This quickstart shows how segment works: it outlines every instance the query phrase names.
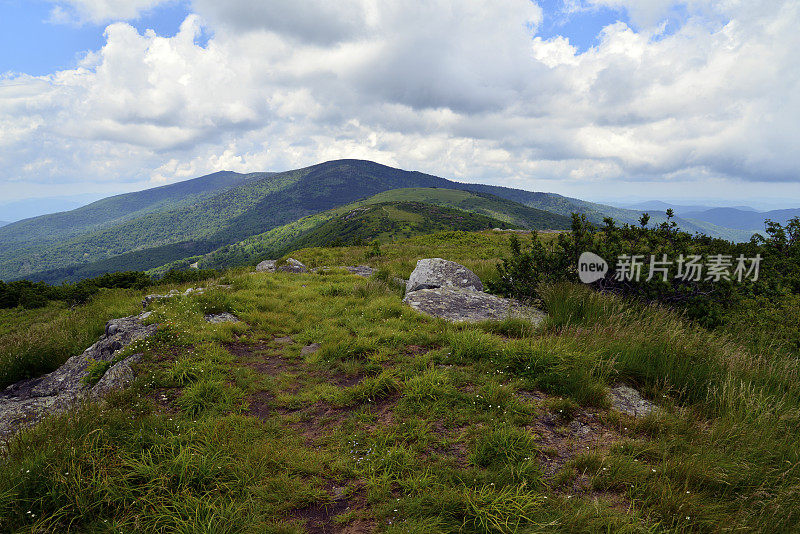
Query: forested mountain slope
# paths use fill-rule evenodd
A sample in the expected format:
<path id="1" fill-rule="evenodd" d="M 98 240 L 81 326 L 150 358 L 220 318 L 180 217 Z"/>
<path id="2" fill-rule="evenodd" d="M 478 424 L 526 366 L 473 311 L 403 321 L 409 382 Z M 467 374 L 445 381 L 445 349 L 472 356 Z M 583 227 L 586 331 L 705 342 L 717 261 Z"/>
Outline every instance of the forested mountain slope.
<path id="1" fill-rule="evenodd" d="M 601 222 L 604 216 L 611 216 L 621 222 L 635 223 L 641 213 L 583 201 L 549 193 L 539 193 L 495 186 L 461 183 L 418 172 L 405 171 L 363 160 L 337 160 L 287 172 L 242 174 L 224 172 L 164 187 L 105 199 L 73 211 L 29 219 L 0 228 L 0 279 L 27 278 L 52 282 L 75 279 L 121 269 L 148 269 L 186 258 L 204 254 L 309 216 L 387 191 L 408 188 L 451 189 L 474 192 L 480 195 L 459 199 L 437 200 L 433 203 L 498 218 L 520 226 L 537 227 L 525 222 L 524 206 L 567 216 L 573 212 L 585 213 L 592 222 Z M 707 223 L 679 220 L 680 227 L 691 232 L 698 231 L 729 239 L 747 239 L 743 232 L 716 227 Z M 496 197 L 486 205 L 480 194 L 491 194 L 517 203 L 512 214 L 509 206 L 498 210 Z M 406 198 L 384 199 L 429 202 L 431 195 L 417 192 Z M 664 214 L 653 214 L 652 223 L 664 220 Z M 540 222 L 543 216 L 540 211 L 532 217 Z"/>
<path id="2" fill-rule="evenodd" d="M 256 263 L 263 259 L 276 258 L 299 248 L 337 244 L 353 244 L 375 240 L 384 241 L 443 230 L 473 230 L 493 227 L 562 230 L 570 228 L 570 218 L 550 213 L 486 194 L 479 194 L 458 190 L 435 188 L 408 188 L 387 191 L 348 205 L 312 215 L 223 247 L 208 254 L 181 259 L 153 271 L 156 275 L 171 268 L 182 269 L 196 262 L 203 268 L 215 268 Z M 476 214 L 486 216 L 489 220 L 476 226 Z M 376 205 L 381 208 L 368 210 Z"/>

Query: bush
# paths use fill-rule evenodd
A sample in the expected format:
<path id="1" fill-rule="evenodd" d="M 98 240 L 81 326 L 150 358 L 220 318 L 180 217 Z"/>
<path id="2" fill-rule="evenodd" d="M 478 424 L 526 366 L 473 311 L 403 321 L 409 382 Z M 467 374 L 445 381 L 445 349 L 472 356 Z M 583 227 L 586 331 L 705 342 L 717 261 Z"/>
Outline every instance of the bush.
<path id="1" fill-rule="evenodd" d="M 609 269 L 605 276 L 592 284 L 595 289 L 630 296 L 648 302 L 657 302 L 678 309 L 704 326 L 711 328 L 724 324 L 731 308 L 745 298 L 762 297 L 777 301 L 789 294 L 800 294 L 800 218 L 794 218 L 785 226 L 766 220 L 766 237 L 756 234 L 748 243 L 736 243 L 678 231 L 674 222 L 668 221 L 654 228 L 647 228 L 648 217 L 643 216 L 640 227 L 629 225 L 617 226 L 612 219 L 606 218 L 601 228 L 589 223 L 583 215 L 573 214 L 572 231 L 559 235 L 555 241 L 544 243 L 534 232 L 526 248 L 515 235 L 510 238 L 510 255 L 497 265 L 498 277 L 488 283 L 491 292 L 539 303 L 545 298 L 544 289 L 553 283 L 578 281 L 577 263 L 581 252 L 592 252 L 609 262 Z M 687 280 L 677 277 L 674 264 L 666 282 L 658 272 L 648 281 L 652 259 L 658 260 L 665 256 L 670 261 L 693 255 L 706 257 L 718 255 L 730 256 L 734 262 L 740 256 L 747 258 L 762 256 L 758 280 L 715 280 L 704 273 L 699 280 Z M 623 255 L 639 255 L 643 257 L 641 278 L 637 280 L 620 280 L 612 263 Z"/>

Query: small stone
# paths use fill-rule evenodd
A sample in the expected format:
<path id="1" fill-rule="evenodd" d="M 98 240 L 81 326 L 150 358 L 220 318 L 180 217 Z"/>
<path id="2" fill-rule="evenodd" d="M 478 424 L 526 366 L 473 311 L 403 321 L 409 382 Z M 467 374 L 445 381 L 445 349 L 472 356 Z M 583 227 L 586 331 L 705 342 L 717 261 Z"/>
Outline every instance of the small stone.
<path id="1" fill-rule="evenodd" d="M 609 393 L 611 398 L 612 406 L 617 411 L 636 417 L 644 416 L 656 409 L 656 405 L 646 399 L 635 389 L 629 386 L 623 384 L 610 389 Z"/>
<path id="2" fill-rule="evenodd" d="M 574 420 L 568 425 L 570 430 L 575 434 L 579 436 L 583 436 L 589 433 L 591 429 L 589 426 L 582 423 L 576 419 Z"/>

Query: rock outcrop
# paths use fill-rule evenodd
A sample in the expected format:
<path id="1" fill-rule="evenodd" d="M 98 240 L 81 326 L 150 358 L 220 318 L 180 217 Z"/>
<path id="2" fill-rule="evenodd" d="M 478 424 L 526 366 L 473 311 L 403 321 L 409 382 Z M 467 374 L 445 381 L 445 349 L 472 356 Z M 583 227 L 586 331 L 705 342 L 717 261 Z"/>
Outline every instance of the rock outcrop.
<path id="1" fill-rule="evenodd" d="M 256 265 L 256 272 L 275 272 L 277 260 L 265 260 Z"/>
<path id="2" fill-rule="evenodd" d="M 406 294 L 403 301 L 416 310 L 429 315 L 455 322 L 476 322 L 486 320 L 500 320 L 510 317 L 524 318 L 537 325 L 545 315 L 540 311 L 523 305 L 516 301 L 484 293 L 481 281 L 471 270 L 457 263 L 437 258 L 419 260 L 406 285 Z"/>
<path id="3" fill-rule="evenodd" d="M 477 322 L 485 320 L 500 320 L 510 317 L 515 317 L 527 319 L 537 325 L 543 318 L 544 314 L 538 310 L 524 306 L 513 300 L 495 296 L 483 292 L 459 289 L 438 288 L 434 289 L 422 289 L 407 294 L 403 301 L 418 311 L 454 322 Z"/>
<path id="4" fill-rule="evenodd" d="M 134 379 L 131 364 L 139 361 L 140 355 L 134 354 L 120 361 L 115 361 L 119 351 L 134 341 L 148 337 L 156 331 L 157 325 L 143 325 L 142 321 L 151 314 L 147 312 L 136 316 L 127 317 L 109 321 L 100 340 L 80 354 L 72 357 L 55 371 L 44 376 L 15 383 L 0 392 L 0 440 L 10 437 L 21 427 L 38 422 L 46 415 L 60 412 L 68 409 L 86 398 L 99 398 L 114 389 L 126 386 Z M 92 365 L 98 362 L 109 362 L 110 366 L 96 384 L 90 384 L 85 381 Z"/>
<path id="5" fill-rule="evenodd" d="M 308 273 L 309 271 L 305 265 L 299 261 L 292 258 L 288 258 L 284 264 L 278 266 L 276 270 L 281 272 L 285 272 L 298 274 L 303 273 Z"/>
<path id="6" fill-rule="evenodd" d="M 483 286 L 479 278 L 472 271 L 457 263 L 439 258 L 420 259 L 406 284 L 406 294 L 423 289 L 449 288 L 456 289 L 463 289 L 475 291 L 483 291 Z"/>

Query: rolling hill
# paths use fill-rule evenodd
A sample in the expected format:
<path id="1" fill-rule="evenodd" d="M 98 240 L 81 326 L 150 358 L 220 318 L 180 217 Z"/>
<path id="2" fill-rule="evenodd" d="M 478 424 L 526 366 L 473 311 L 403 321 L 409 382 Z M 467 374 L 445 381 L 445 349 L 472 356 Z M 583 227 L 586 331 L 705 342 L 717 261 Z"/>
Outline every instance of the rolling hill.
<path id="1" fill-rule="evenodd" d="M 636 222 L 640 212 L 610 207 L 548 193 L 537 193 L 502 187 L 461 183 L 418 172 L 402 170 L 363 160 L 337 160 L 287 172 L 242 174 L 222 172 L 168 186 L 107 198 L 75 210 L 16 222 L 0 229 L 0 279 L 26 278 L 51 282 L 76 279 L 115 270 L 148 269 L 186 258 L 205 254 L 307 217 L 391 190 L 406 188 L 454 189 L 476 193 L 474 198 L 460 200 L 466 204 L 449 206 L 493 217 L 492 209 L 482 206 L 481 195 L 489 194 L 527 207 L 567 216 L 573 212 L 585 213 L 590 220 L 598 222 L 608 215 L 622 222 Z M 690 232 L 703 232 L 730 239 L 741 237 L 742 230 L 731 230 L 693 221 L 679 220 L 681 227 Z M 508 223 L 527 226 L 518 214 L 506 213 Z M 653 222 L 658 224 L 665 216 L 654 213 Z M 427 203 L 425 198 L 394 200 L 412 200 Z"/>
<path id="2" fill-rule="evenodd" d="M 376 239 L 383 241 L 446 230 L 476 230 L 495 227 L 561 230 L 570 228 L 570 218 L 535 209 L 491 195 L 456 190 L 432 188 L 407 188 L 388 191 L 358 202 L 306 217 L 236 243 L 225 246 L 208 254 L 185 258 L 153 270 L 152 274 L 160 274 L 171 268 L 182 269 L 198 261 L 201 268 L 215 268 L 256 263 L 262 259 L 277 258 L 296 249 L 316 246 L 349 245 Z M 475 216 L 486 216 L 486 224 L 476 224 Z M 406 224 L 409 218 L 414 218 L 414 224 Z"/>

